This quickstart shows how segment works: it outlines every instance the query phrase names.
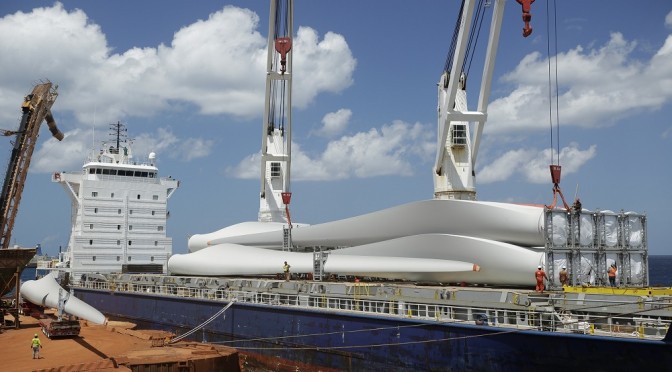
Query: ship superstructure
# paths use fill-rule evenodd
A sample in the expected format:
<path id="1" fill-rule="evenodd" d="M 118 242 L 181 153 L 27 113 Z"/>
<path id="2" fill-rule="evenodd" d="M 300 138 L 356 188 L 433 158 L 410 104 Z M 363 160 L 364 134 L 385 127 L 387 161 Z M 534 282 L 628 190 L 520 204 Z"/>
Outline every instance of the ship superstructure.
<path id="1" fill-rule="evenodd" d="M 169 177 L 160 178 L 154 153 L 150 153 L 145 161 L 134 158 L 130 142 L 127 138 L 125 126 L 119 122 L 111 125 L 112 140 L 104 143 L 99 151 L 91 154 L 80 172 L 57 172 L 52 175 L 52 181 L 61 184 L 72 199 L 72 228 L 68 247 L 62 261 L 76 279 L 84 273 L 145 272 L 165 273 L 167 261 L 172 252 L 172 238 L 166 236 L 166 227 L 168 215 L 167 202 L 179 186 L 179 181 Z"/>

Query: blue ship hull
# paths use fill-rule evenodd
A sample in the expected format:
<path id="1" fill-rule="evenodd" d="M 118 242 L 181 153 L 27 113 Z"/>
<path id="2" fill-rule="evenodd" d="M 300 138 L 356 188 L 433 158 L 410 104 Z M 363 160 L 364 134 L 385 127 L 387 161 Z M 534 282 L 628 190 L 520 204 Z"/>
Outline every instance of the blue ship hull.
<path id="1" fill-rule="evenodd" d="M 352 313 L 348 312 L 338 313 L 308 309 L 241 303 L 235 303 L 224 315 L 196 334 L 210 341 L 221 341 L 244 352 L 283 359 L 324 369 L 349 370 L 414 370 L 431 371 L 464 370 L 506 371 L 517 370 L 567 370 L 573 368 L 596 371 L 647 370 L 672 370 L 672 340 L 670 335 L 661 341 L 622 338 L 528 330 L 515 330 L 485 325 L 445 323 Z M 78 289 L 74 295 L 111 317 L 125 319 L 153 328 L 183 333 L 196 327 L 227 305 L 219 301 L 158 296 L 151 294 L 125 293 L 85 289 Z"/>

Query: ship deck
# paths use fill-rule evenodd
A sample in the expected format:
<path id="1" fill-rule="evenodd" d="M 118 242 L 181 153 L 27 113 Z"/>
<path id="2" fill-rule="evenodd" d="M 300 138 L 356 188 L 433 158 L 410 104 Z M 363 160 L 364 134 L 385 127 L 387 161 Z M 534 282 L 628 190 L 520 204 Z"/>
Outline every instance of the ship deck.
<path id="1" fill-rule="evenodd" d="M 514 330 L 538 330 L 626 338 L 662 340 L 672 322 L 672 299 L 669 288 L 599 288 L 569 287 L 538 293 L 530 289 L 465 286 L 422 285 L 406 282 L 320 282 L 304 280 L 285 281 L 276 279 L 172 276 L 128 274 L 111 274 L 106 281 L 95 280 L 76 283 L 82 289 L 93 289 L 121 293 L 196 299 L 226 303 L 234 301 L 240 304 L 298 308 L 313 311 L 336 313 L 348 313 L 379 317 L 396 318 L 425 322 L 487 325 Z"/>

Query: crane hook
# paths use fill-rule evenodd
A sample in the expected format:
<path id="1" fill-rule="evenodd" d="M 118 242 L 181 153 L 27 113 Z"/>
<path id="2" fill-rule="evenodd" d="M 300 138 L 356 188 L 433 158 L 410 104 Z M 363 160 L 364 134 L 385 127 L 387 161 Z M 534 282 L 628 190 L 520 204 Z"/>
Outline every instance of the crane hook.
<path id="1" fill-rule="evenodd" d="M 528 37 L 532 32 L 532 27 L 530 27 L 531 15 L 530 11 L 531 5 L 536 0 L 516 0 L 522 7 L 522 18 L 525 25 L 523 29 L 523 36 Z"/>

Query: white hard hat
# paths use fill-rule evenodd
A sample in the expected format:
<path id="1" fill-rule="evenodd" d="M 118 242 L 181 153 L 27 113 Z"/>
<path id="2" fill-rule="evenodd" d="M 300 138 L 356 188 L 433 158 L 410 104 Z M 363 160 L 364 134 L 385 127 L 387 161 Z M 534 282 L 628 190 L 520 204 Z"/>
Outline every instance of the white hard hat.
<path id="1" fill-rule="evenodd" d="M 540 265 L 539 264 L 538 269 L 541 269 L 543 267 Z"/>
<path id="2" fill-rule="evenodd" d="M 566 269 L 566 266 L 562 266 L 562 269 Z"/>

